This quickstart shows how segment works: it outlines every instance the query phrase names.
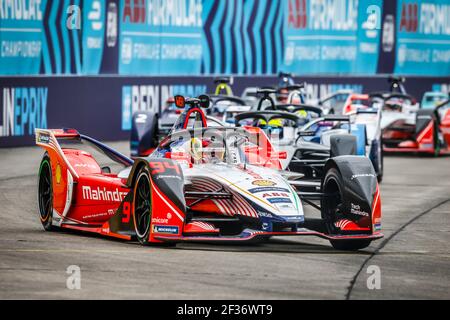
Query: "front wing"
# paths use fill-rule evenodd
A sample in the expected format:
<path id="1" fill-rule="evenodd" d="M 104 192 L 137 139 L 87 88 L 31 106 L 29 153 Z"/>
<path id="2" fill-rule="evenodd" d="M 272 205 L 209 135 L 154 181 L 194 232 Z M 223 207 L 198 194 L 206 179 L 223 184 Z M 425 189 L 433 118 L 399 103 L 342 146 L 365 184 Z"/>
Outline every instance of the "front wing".
<path id="1" fill-rule="evenodd" d="M 275 232 L 261 231 L 249 229 L 245 229 L 241 234 L 234 236 L 159 236 L 155 236 L 155 239 L 165 242 L 221 242 L 225 243 L 234 242 L 255 242 L 271 236 L 317 236 L 329 240 L 374 240 L 382 238 L 384 236 L 382 233 L 366 234 L 342 235 L 330 235 L 316 231 L 314 231 L 304 228 L 300 228 L 296 231 L 281 231 Z"/>

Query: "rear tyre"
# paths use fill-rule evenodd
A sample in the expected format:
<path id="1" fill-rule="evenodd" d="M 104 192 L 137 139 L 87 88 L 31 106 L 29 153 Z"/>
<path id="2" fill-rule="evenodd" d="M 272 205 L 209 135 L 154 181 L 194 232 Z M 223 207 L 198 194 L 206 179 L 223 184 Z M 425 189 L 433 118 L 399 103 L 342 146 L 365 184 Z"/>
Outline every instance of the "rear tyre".
<path id="1" fill-rule="evenodd" d="M 342 231 L 334 225 L 336 222 L 345 217 L 343 212 L 341 211 L 343 203 L 343 194 L 344 186 L 343 179 L 339 171 L 335 168 L 330 168 L 325 175 L 323 186 L 323 192 L 327 195 L 332 195 L 321 201 L 322 213 L 322 218 L 324 221 L 327 232 L 331 235 L 342 235 Z M 357 250 L 365 248 L 371 243 L 371 240 L 329 240 L 331 244 L 335 249 L 342 250 Z"/>
<path id="2" fill-rule="evenodd" d="M 52 172 L 51 168 L 50 159 L 47 153 L 43 157 L 40 166 L 38 177 L 38 203 L 41 223 L 46 231 L 51 231 L 57 229 L 52 225 L 53 205 L 53 199 L 52 176 Z"/>
<path id="3" fill-rule="evenodd" d="M 150 180 L 150 176 L 148 171 L 146 167 L 143 167 L 137 174 L 133 199 L 133 216 L 136 236 L 138 241 L 142 244 L 147 244 L 148 242 L 151 230 L 150 230 L 152 211 L 151 193 Z"/>
<path id="4" fill-rule="evenodd" d="M 377 175 L 377 179 L 380 184 L 383 178 L 384 162 L 384 154 L 381 139 L 377 143 L 376 148 L 370 151 L 374 153 L 375 154 L 371 154 L 371 160 Z"/>
<path id="5" fill-rule="evenodd" d="M 439 129 L 438 130 L 439 126 L 440 125 L 436 122 L 438 121 L 434 121 L 434 138 L 433 136 L 434 144 L 434 157 L 438 157 L 440 154 L 440 146 Z"/>

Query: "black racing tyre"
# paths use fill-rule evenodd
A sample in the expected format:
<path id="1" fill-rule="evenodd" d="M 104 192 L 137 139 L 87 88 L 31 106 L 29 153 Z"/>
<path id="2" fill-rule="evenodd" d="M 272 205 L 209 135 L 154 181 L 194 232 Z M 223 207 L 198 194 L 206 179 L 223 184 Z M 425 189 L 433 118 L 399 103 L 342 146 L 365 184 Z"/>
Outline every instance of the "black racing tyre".
<path id="1" fill-rule="evenodd" d="M 434 157 L 438 157 L 440 154 L 440 148 L 441 150 L 439 135 L 439 125 L 436 120 L 435 122 L 434 120 L 434 138 L 433 136 L 434 144 Z"/>
<path id="2" fill-rule="evenodd" d="M 381 183 L 383 179 L 384 173 L 384 152 L 381 141 L 380 142 L 380 169 L 377 173 L 377 177 L 378 183 Z"/>
<path id="3" fill-rule="evenodd" d="M 139 171 L 136 177 L 135 184 L 133 199 L 133 216 L 136 236 L 138 241 L 142 244 L 147 244 L 151 232 L 150 228 L 151 224 L 152 208 L 151 196 L 150 175 L 148 170 L 145 166 L 139 170 Z"/>
<path id="4" fill-rule="evenodd" d="M 375 154 L 372 155 L 372 159 L 371 159 L 374 166 L 375 171 L 377 175 L 377 180 L 380 184 L 381 183 L 383 178 L 384 164 L 384 153 L 381 139 L 376 147 L 376 151 L 373 151 Z M 375 162 L 373 159 L 376 159 Z"/>
<path id="5" fill-rule="evenodd" d="M 52 172 L 50 159 L 47 153 L 45 153 L 41 161 L 38 176 L 38 204 L 39 208 L 40 220 L 43 226 L 46 231 L 51 231 L 57 229 L 52 225 L 53 205 L 53 197 L 52 176 Z"/>
<path id="6" fill-rule="evenodd" d="M 344 213 L 340 211 L 343 204 L 343 195 L 344 185 L 342 176 L 337 168 L 331 167 L 326 173 L 323 181 L 323 192 L 327 195 L 334 195 L 325 197 L 321 202 L 321 208 L 322 218 L 324 221 L 327 232 L 331 235 L 342 235 L 343 233 L 335 226 L 335 222 L 343 218 L 344 218 Z M 367 247 L 371 242 L 371 240 L 355 240 L 329 240 L 331 244 L 335 249 L 342 250 L 358 250 Z"/>

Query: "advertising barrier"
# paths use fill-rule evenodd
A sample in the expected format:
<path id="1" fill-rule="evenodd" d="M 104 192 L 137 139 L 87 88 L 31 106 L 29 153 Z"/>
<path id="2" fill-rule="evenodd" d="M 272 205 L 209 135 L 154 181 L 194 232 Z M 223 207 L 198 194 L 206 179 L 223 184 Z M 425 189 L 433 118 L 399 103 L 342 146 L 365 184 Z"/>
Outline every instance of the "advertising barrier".
<path id="1" fill-rule="evenodd" d="M 173 0 L 169 1 L 153 0 L 22 0 L 18 1 L 0 1 L 0 75 L 91 75 L 108 74 L 129 76 L 152 75 L 206 75 L 211 74 L 270 75 L 283 70 L 303 75 L 326 74 L 364 75 L 387 74 L 449 76 L 450 72 L 450 4 L 448 0 L 229 0 Z"/>
<path id="2" fill-rule="evenodd" d="M 164 108 L 168 97 L 177 94 L 196 96 L 203 93 L 212 93 L 214 88 L 213 77 L 113 77 L 97 76 L 93 77 L 0 77 L 0 148 L 34 144 L 34 128 L 74 128 L 85 134 L 107 141 L 128 139 L 132 113 L 138 110 L 152 110 L 157 112 Z M 295 79 L 299 82 L 307 81 L 307 96 L 313 100 L 343 88 L 349 88 L 357 92 L 368 92 L 388 89 L 387 77 L 303 77 Z M 450 78 L 426 77 L 410 77 L 405 84 L 408 92 L 420 100 L 425 91 L 434 90 L 450 92 Z M 244 77 L 234 77 L 233 92 L 239 96 L 246 87 L 274 85 L 279 81 L 276 77 Z"/>

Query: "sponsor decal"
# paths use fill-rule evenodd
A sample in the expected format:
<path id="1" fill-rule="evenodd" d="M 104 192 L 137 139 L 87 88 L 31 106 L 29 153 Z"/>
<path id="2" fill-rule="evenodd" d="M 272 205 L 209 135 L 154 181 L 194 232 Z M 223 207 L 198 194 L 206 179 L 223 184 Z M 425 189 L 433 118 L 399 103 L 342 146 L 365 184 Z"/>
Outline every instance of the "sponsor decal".
<path id="1" fill-rule="evenodd" d="M 168 226 L 154 225 L 153 228 L 153 232 L 171 234 L 178 234 L 178 226 Z"/>
<path id="2" fill-rule="evenodd" d="M 73 165 L 75 166 L 74 167 L 88 168 L 95 169 L 97 168 L 97 166 L 93 164 L 81 163 L 77 163 Z"/>
<path id="3" fill-rule="evenodd" d="M 152 218 L 152 223 L 164 224 L 168 224 L 169 219 L 161 218 Z"/>
<path id="4" fill-rule="evenodd" d="M 87 220 L 88 219 L 94 219 L 102 217 L 108 216 L 108 213 L 104 212 L 100 213 L 92 213 L 87 215 L 83 215 L 82 218 Z"/>
<path id="5" fill-rule="evenodd" d="M 271 193 L 265 193 L 261 196 L 264 198 L 281 197 L 285 198 L 289 198 L 289 194 L 287 193 L 280 193 L 275 192 Z"/>
<path id="6" fill-rule="evenodd" d="M 55 170 L 55 176 L 57 184 L 60 184 L 62 175 L 61 171 L 61 167 L 59 163 L 58 163 Z"/>
<path id="7" fill-rule="evenodd" d="M 282 217 L 286 220 L 299 220 L 303 221 L 304 219 L 304 217 L 302 216 L 284 216 Z"/>
<path id="8" fill-rule="evenodd" d="M 8 87 L 2 89 L 2 105 L 1 112 L 3 121 L 0 124 L 0 137 L 15 136 L 34 135 L 34 128 L 47 128 L 47 107 L 48 87 Z M 43 140 L 42 143 L 49 143 L 47 142 Z"/>
<path id="9" fill-rule="evenodd" d="M 90 200 L 104 201 L 108 201 L 121 202 L 123 199 L 127 194 L 127 192 L 122 192 L 117 188 L 114 190 L 109 190 L 105 188 L 107 187 L 99 188 L 101 187 L 93 188 L 89 186 L 82 186 L 82 195 L 83 199 Z"/>
<path id="10" fill-rule="evenodd" d="M 246 169 L 246 173 L 255 179 L 264 179 L 261 176 L 252 170 L 248 168 Z M 243 164 L 242 167 L 243 169 Z"/>
<path id="11" fill-rule="evenodd" d="M 165 180 L 170 179 L 176 179 L 181 180 L 183 179 L 179 176 L 173 175 L 158 175 L 156 178 L 156 180 L 163 179 Z"/>
<path id="12" fill-rule="evenodd" d="M 262 222 L 262 229 L 265 230 L 270 230 L 271 228 L 271 227 L 270 223 L 268 223 L 264 222 L 263 224 Z"/>
<path id="13" fill-rule="evenodd" d="M 247 190 L 251 193 L 272 192 L 284 192 L 289 193 L 289 190 L 285 188 L 275 187 L 260 187 L 258 188 L 254 188 Z"/>
<path id="14" fill-rule="evenodd" d="M 268 180 L 256 180 L 251 183 L 254 185 L 264 187 L 275 186 L 276 184 L 275 182 Z"/>
<path id="15" fill-rule="evenodd" d="M 351 204 L 351 214 L 355 214 L 356 215 L 368 217 L 369 215 L 369 213 L 362 211 L 360 205 L 352 203 Z"/>
<path id="16" fill-rule="evenodd" d="M 37 139 L 39 143 L 41 143 L 48 144 L 50 141 L 50 136 L 48 134 L 44 133 L 39 133 L 38 135 L 38 139 Z"/>
<path id="17" fill-rule="evenodd" d="M 270 203 L 274 204 L 279 203 L 292 203 L 292 201 L 288 198 L 269 198 L 271 199 L 267 199 Z"/>
<path id="18" fill-rule="evenodd" d="M 263 217 L 269 217 L 269 218 L 273 217 L 272 214 L 271 214 L 267 212 L 262 211 L 258 211 L 258 216 Z"/>
<path id="19" fill-rule="evenodd" d="M 366 174 L 356 174 L 352 175 L 351 180 L 357 179 L 358 178 L 367 177 L 371 177 L 376 178 L 376 175 L 374 174 L 368 173 Z"/>

